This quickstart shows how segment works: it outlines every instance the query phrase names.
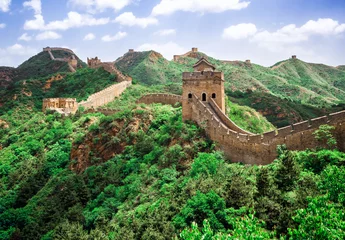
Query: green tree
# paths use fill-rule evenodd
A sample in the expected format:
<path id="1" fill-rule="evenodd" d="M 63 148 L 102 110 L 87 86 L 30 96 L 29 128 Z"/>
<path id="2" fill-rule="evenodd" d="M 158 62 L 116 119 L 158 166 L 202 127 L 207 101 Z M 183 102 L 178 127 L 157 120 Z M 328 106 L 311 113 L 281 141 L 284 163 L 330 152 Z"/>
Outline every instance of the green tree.
<path id="1" fill-rule="evenodd" d="M 333 149 L 336 147 L 337 143 L 335 137 L 333 136 L 333 132 L 335 129 L 335 127 L 333 126 L 325 125 L 321 125 L 318 130 L 317 130 L 312 134 L 314 135 L 316 140 L 321 144 L 321 146 L 329 149 Z"/>

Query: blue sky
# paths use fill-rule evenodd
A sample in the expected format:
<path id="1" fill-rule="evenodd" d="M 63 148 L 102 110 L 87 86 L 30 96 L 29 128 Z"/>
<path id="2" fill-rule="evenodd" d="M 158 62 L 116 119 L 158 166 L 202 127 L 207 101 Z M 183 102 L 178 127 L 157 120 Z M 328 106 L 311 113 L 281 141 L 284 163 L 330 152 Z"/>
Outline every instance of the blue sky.
<path id="1" fill-rule="evenodd" d="M 42 47 L 51 46 L 69 47 L 85 61 L 87 57 L 97 56 L 104 61 L 112 61 L 121 56 L 130 48 L 137 50 L 156 50 L 170 60 L 174 54 L 181 54 L 194 47 L 215 58 L 226 60 L 243 60 L 250 59 L 255 63 L 268 66 L 295 55 L 303 61 L 322 63 L 335 66 L 345 64 L 345 0 L 339 0 L 29 0 L 25 1 L 15 0 L 0 0 L 0 66 L 16 66 L 41 51 Z"/>

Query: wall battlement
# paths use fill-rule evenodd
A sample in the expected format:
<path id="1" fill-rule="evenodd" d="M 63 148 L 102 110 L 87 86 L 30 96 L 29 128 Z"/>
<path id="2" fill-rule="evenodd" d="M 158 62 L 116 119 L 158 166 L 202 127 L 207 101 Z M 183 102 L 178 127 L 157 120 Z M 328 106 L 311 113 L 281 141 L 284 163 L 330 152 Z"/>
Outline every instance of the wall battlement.
<path id="1" fill-rule="evenodd" d="M 218 77 L 218 78 L 223 79 L 224 79 L 224 73 L 222 72 L 204 71 L 206 72 L 184 72 L 183 75 L 183 80 L 195 80 L 210 79 Z"/>
<path id="2" fill-rule="evenodd" d="M 86 101 L 79 102 L 79 106 L 82 106 L 86 108 L 96 108 L 104 105 L 114 100 L 115 98 L 120 96 L 128 87 L 132 85 L 132 81 L 125 81 L 118 83 L 114 84 L 107 88 L 101 91 L 94 94 L 90 95 Z"/>
<path id="3" fill-rule="evenodd" d="M 182 57 L 189 57 L 196 58 L 198 57 L 197 52 L 198 54 L 198 48 L 194 47 L 191 49 L 192 50 L 184 54 L 180 55 L 175 55 L 173 56 L 173 60 L 176 62 L 177 61 Z"/>
<path id="4" fill-rule="evenodd" d="M 45 47 L 47 48 L 43 48 L 43 51 L 51 52 L 52 51 L 63 51 L 68 52 L 72 54 L 76 54 L 70 49 L 57 47 L 51 47 L 53 48 L 49 47 Z"/>
<path id="5" fill-rule="evenodd" d="M 115 67 L 113 62 L 103 62 L 97 57 L 93 58 L 90 58 L 92 59 L 87 58 L 87 62 L 89 67 L 92 68 L 98 68 L 103 67 L 105 71 L 109 72 L 109 73 L 117 75 L 117 80 L 118 82 L 127 81 L 132 81 L 132 78 L 129 76 L 125 75 L 121 72 Z"/>
<path id="6" fill-rule="evenodd" d="M 76 72 L 76 67 L 77 69 L 78 62 L 75 56 L 73 51 L 69 49 L 65 48 L 55 48 L 45 47 L 47 48 L 43 48 L 43 51 L 48 53 L 52 61 L 58 61 L 67 62 L 68 64 L 68 66 L 71 72 Z M 59 51 L 57 50 L 68 52 L 72 54 L 72 56 L 68 58 L 55 58 L 52 52 L 53 51 Z"/>
<path id="7" fill-rule="evenodd" d="M 179 103 L 182 103 L 182 96 L 178 95 L 170 94 L 147 94 L 149 95 L 145 95 L 138 100 L 137 103 L 144 103 L 146 104 L 159 103 L 172 105 L 174 106 Z"/>

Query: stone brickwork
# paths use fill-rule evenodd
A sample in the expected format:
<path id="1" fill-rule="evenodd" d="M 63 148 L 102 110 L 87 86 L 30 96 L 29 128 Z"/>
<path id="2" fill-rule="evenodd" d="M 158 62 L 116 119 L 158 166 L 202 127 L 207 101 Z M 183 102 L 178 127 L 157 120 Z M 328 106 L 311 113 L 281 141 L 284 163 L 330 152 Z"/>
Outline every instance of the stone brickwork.
<path id="1" fill-rule="evenodd" d="M 180 61 L 178 60 L 182 57 L 185 57 L 198 58 L 198 48 L 194 47 L 191 49 L 192 50 L 184 54 L 180 55 L 175 55 L 174 54 L 173 59 L 175 62 Z"/>
<path id="2" fill-rule="evenodd" d="M 182 78 L 183 82 L 182 107 L 182 112 L 183 120 L 192 120 L 192 104 L 191 99 L 193 94 L 199 97 L 202 101 L 207 102 L 213 98 L 214 100 L 220 108 L 222 112 L 225 112 L 224 80 L 224 75 L 222 72 L 218 72 L 214 71 L 215 67 L 210 64 L 206 59 L 203 58 L 194 65 L 194 72 L 184 72 Z"/>
<path id="3" fill-rule="evenodd" d="M 42 49 L 44 50 L 43 51 L 51 52 L 52 51 L 63 51 L 68 52 L 72 54 L 76 54 L 70 49 L 57 47 L 49 48 L 51 47 L 47 47 Z"/>
<path id="4" fill-rule="evenodd" d="M 69 49 L 65 48 L 53 48 L 47 47 L 42 49 L 44 50 L 42 51 L 48 52 L 49 55 L 52 61 L 58 61 L 67 62 L 68 64 L 69 70 L 72 72 L 76 72 L 76 67 L 77 69 L 78 62 L 73 51 Z M 63 51 L 71 53 L 73 55 L 69 58 L 55 58 L 52 52 L 53 51 Z"/>
<path id="5" fill-rule="evenodd" d="M 56 111 L 60 113 L 65 115 L 74 114 L 78 109 L 78 104 L 75 98 L 45 98 L 47 99 L 43 99 L 43 111 L 44 113 L 47 109 L 50 110 Z"/>
<path id="6" fill-rule="evenodd" d="M 152 104 L 154 103 L 169 104 L 174 106 L 177 104 L 181 104 L 182 102 L 182 96 L 178 95 L 170 94 L 149 94 L 140 98 L 137 102 L 138 103 Z"/>
<path id="7" fill-rule="evenodd" d="M 131 81 L 122 81 L 124 82 L 117 83 L 107 88 L 88 97 L 88 99 L 79 103 L 79 106 L 82 106 L 86 108 L 96 108 L 104 105 L 114 100 L 115 98 L 120 96 L 132 83 Z"/>
<path id="8" fill-rule="evenodd" d="M 103 67 L 105 71 L 108 71 L 109 73 L 117 75 L 117 80 L 118 82 L 127 81 L 132 81 L 132 78 L 123 74 L 115 67 L 113 62 L 103 62 L 97 57 L 93 58 L 90 58 L 92 59 L 87 58 L 87 62 L 89 67 L 92 68 L 98 68 Z"/>

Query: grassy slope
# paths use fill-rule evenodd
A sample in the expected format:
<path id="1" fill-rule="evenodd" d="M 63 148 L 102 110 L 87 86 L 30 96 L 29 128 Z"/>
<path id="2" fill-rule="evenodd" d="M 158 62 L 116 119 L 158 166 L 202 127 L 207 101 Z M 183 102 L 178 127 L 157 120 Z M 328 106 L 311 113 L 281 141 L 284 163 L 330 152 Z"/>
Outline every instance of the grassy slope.
<path id="1" fill-rule="evenodd" d="M 60 97 L 70 97 L 77 98 L 77 101 L 85 100 L 90 95 L 96 92 L 100 91 L 116 82 L 116 76 L 106 72 L 103 68 L 95 69 L 84 68 L 86 69 L 78 69 L 76 73 L 60 73 L 64 78 L 59 81 L 53 81 L 49 89 L 44 89 L 48 79 L 55 75 L 32 79 L 19 81 L 14 84 L 13 88 L 7 90 L 2 98 L 7 99 L 11 99 L 13 100 L 4 102 L 4 106 L 0 108 L 0 112 L 4 112 L 13 107 L 25 104 L 41 110 L 43 98 Z M 30 93 L 33 95 L 28 96 L 24 93 Z"/>
<path id="2" fill-rule="evenodd" d="M 305 119 L 312 118 L 323 115 L 327 112 L 335 111 L 332 106 L 339 103 L 344 100 L 343 81 L 345 72 L 335 68 L 323 65 L 305 63 L 299 60 L 285 60 L 275 64 L 272 68 L 268 68 L 254 64 L 249 65 L 237 60 L 228 64 L 208 56 L 209 61 L 217 67 L 217 70 L 224 72 L 226 82 L 225 85 L 228 96 L 232 97 L 232 101 L 244 105 L 254 108 L 265 116 L 275 125 L 279 127 Z M 149 85 L 160 83 L 170 84 L 174 86 L 174 93 L 180 94 L 182 92 L 181 87 L 181 74 L 185 71 L 192 71 L 192 65 L 197 61 L 195 58 L 185 57 L 181 58 L 178 62 L 168 61 L 159 54 L 149 50 L 149 52 L 144 52 L 128 53 L 120 60 L 115 64 L 119 69 L 132 76 L 138 82 Z M 237 91 L 246 92 L 255 92 L 238 98 L 233 93 Z M 198 53 L 198 57 L 207 56 L 202 53 Z"/>

